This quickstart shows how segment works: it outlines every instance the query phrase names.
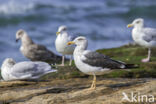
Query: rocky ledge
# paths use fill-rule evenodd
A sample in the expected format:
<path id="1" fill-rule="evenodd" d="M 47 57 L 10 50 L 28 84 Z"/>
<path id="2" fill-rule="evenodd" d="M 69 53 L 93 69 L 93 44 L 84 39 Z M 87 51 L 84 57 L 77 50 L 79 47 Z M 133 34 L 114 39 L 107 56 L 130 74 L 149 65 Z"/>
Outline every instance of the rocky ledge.
<path id="1" fill-rule="evenodd" d="M 112 57 L 113 59 L 117 59 L 131 64 L 135 64 L 136 66 L 135 68 L 127 70 L 123 70 L 115 71 L 97 77 L 97 87 L 95 91 L 86 90 L 90 87 L 92 80 L 92 76 L 89 76 L 82 73 L 74 66 L 74 62 L 71 67 L 67 66 L 63 67 L 58 67 L 58 72 L 49 74 L 43 77 L 37 81 L 16 81 L 8 82 L 0 81 L 0 104 L 141 104 L 146 104 L 146 99 L 142 102 L 132 102 L 125 100 L 121 100 L 124 96 L 123 93 L 127 94 L 130 100 L 131 98 L 131 94 L 134 93 L 138 99 L 140 97 L 143 95 L 150 97 L 149 95 L 156 97 L 156 80 L 155 81 L 156 74 L 156 59 L 155 55 L 156 49 L 152 49 L 152 62 L 146 63 L 140 63 L 140 59 L 146 57 L 147 52 L 146 49 L 136 46 L 131 45 L 127 45 L 119 48 L 97 50 L 98 52 L 103 53 L 107 55 Z M 154 98 L 156 104 L 156 98 L 155 99 Z"/>

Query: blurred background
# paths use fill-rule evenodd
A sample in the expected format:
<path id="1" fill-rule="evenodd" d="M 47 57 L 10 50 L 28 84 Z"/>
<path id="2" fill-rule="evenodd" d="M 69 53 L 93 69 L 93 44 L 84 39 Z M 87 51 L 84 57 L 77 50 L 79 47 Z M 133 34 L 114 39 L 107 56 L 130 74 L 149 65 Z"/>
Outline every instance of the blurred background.
<path id="1" fill-rule="evenodd" d="M 83 35 L 87 37 L 89 41 L 89 49 L 94 50 L 101 48 L 109 48 L 118 47 L 128 43 L 133 42 L 131 36 L 131 29 L 127 29 L 126 25 L 131 22 L 136 18 L 141 17 L 145 19 L 145 25 L 156 28 L 156 0 L 0 0 L 0 60 L 0 65 L 6 57 L 13 57 L 16 61 L 20 61 L 27 60 L 19 51 L 20 46 L 20 42 L 18 43 L 15 42 L 15 34 L 18 29 L 22 29 L 26 30 L 30 37 L 37 43 L 42 44 L 46 46 L 51 50 L 57 54 L 54 44 L 57 30 L 60 25 L 67 25 L 69 34 L 79 35 Z"/>

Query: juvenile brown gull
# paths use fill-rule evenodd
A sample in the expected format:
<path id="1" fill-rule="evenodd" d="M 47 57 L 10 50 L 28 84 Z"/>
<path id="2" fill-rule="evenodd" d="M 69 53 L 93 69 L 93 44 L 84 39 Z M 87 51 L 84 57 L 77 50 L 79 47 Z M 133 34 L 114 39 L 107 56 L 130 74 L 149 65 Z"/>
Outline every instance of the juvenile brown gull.
<path id="1" fill-rule="evenodd" d="M 21 44 L 20 50 L 23 55 L 32 61 L 44 61 L 52 63 L 56 63 L 60 61 L 61 59 L 61 57 L 57 55 L 56 55 L 45 47 L 45 46 L 37 44 L 35 44 L 32 40 L 27 34 L 24 30 L 21 29 L 17 31 L 16 36 L 16 41 L 21 40 L 22 43 Z"/>

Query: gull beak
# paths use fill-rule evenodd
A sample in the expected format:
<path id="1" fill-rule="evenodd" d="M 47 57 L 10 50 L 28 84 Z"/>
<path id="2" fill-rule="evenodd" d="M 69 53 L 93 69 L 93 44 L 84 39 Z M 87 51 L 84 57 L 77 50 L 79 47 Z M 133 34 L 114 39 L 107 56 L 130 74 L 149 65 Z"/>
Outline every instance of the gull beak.
<path id="1" fill-rule="evenodd" d="M 128 23 L 127 28 L 133 27 L 135 25 L 131 24 L 129 24 Z"/>
<path id="2" fill-rule="evenodd" d="M 19 39 L 16 39 L 16 43 L 17 43 Z"/>
<path id="3" fill-rule="evenodd" d="M 67 45 L 71 45 L 76 43 L 73 41 L 71 41 L 67 43 Z"/>
<path id="4" fill-rule="evenodd" d="M 60 33 L 61 32 L 56 32 L 56 35 L 59 35 Z"/>

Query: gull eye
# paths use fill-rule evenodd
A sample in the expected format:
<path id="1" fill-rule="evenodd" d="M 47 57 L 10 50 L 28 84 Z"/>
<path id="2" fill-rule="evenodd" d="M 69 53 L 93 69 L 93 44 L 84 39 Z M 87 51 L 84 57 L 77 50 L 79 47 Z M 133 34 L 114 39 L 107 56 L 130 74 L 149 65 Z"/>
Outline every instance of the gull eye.
<path id="1" fill-rule="evenodd" d="M 139 22 L 141 21 L 136 21 L 137 24 L 141 23 Z"/>
<path id="2" fill-rule="evenodd" d="M 19 35 L 21 35 L 25 32 L 22 31 L 21 30 L 18 34 Z"/>
<path id="3" fill-rule="evenodd" d="M 79 38 L 78 41 L 80 41 L 85 40 L 83 38 Z"/>
<path id="4" fill-rule="evenodd" d="M 66 31 L 68 29 L 64 28 L 63 27 L 63 31 Z"/>

